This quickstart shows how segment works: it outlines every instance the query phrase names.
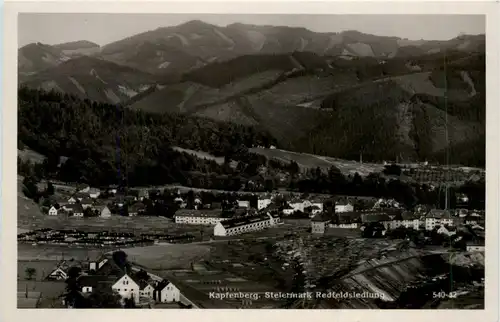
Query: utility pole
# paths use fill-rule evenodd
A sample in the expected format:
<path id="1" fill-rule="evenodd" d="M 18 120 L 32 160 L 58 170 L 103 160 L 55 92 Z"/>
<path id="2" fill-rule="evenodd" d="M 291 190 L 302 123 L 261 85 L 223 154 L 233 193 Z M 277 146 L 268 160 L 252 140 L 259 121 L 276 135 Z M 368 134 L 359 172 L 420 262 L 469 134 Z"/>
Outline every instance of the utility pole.
<path id="1" fill-rule="evenodd" d="M 445 130 L 446 148 L 445 153 L 446 151 L 445 157 L 446 157 L 445 161 L 446 165 L 445 184 L 445 210 L 449 209 L 448 208 L 448 195 L 449 173 L 449 148 L 448 125 L 448 110 L 447 112 L 448 104 L 448 94 L 447 77 L 447 73 L 446 48 L 444 51 L 444 67 L 445 89 L 444 93 L 445 117 Z"/>

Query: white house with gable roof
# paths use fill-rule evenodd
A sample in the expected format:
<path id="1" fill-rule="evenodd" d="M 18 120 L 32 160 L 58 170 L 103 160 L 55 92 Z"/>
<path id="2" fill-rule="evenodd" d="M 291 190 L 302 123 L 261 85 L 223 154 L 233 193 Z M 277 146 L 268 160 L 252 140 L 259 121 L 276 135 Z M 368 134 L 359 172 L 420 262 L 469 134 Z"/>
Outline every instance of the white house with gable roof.
<path id="1" fill-rule="evenodd" d="M 140 292 L 140 286 L 126 273 L 122 276 L 113 284 L 112 289 L 116 291 L 124 299 L 133 299 L 137 303 L 139 302 Z"/>

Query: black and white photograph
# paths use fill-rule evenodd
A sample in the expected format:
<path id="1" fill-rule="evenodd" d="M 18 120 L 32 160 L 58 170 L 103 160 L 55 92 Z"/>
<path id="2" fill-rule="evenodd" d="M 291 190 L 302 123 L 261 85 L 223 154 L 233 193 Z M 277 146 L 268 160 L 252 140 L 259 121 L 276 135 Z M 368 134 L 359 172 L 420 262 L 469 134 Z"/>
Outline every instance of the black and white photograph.
<path id="1" fill-rule="evenodd" d="M 487 34 L 485 14 L 304 14 L 87 12 L 20 12 L 17 17 L 17 182 L 9 185 L 17 194 L 17 309 L 165 309 L 480 310 L 485 310 L 486 221 L 499 212 L 486 214 L 486 82 Z"/>

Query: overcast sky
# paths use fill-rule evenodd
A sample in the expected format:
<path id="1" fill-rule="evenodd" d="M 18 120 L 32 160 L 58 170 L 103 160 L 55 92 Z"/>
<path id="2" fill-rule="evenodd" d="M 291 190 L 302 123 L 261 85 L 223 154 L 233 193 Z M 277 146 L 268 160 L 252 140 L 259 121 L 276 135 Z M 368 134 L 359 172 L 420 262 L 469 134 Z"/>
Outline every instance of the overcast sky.
<path id="1" fill-rule="evenodd" d="M 338 32 L 346 30 L 356 30 L 377 35 L 394 36 L 416 40 L 420 39 L 433 40 L 445 40 L 453 38 L 462 32 L 469 34 L 480 34 L 485 33 L 485 17 L 481 15 L 308 15 L 279 15 L 275 14 L 259 15 L 250 15 L 180 14 L 135 14 L 55 13 L 51 14 L 43 13 L 25 13 L 19 15 L 19 47 L 34 42 L 41 42 L 47 44 L 54 44 L 79 40 L 87 40 L 102 45 L 128 37 L 138 33 L 162 27 L 176 25 L 195 19 L 221 26 L 237 22 L 260 25 L 280 25 L 302 27 L 318 32 Z"/>

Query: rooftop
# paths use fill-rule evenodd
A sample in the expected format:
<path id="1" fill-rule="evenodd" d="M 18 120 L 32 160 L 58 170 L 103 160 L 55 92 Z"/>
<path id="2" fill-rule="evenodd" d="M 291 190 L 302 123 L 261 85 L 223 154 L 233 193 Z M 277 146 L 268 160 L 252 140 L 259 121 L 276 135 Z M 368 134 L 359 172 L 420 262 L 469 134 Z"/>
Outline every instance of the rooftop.
<path id="1" fill-rule="evenodd" d="M 260 214 L 262 215 L 243 217 L 239 218 L 235 218 L 227 220 L 221 222 L 224 228 L 233 228 L 235 227 L 247 225 L 253 223 L 270 220 L 269 215 L 265 214 Z"/>
<path id="2" fill-rule="evenodd" d="M 174 216 L 187 217 L 197 217 L 214 218 L 218 218 L 222 217 L 222 214 L 220 210 L 197 210 L 181 209 L 177 211 L 176 212 Z"/>
<path id="3" fill-rule="evenodd" d="M 440 219 L 451 218 L 451 214 L 450 211 L 446 210 L 438 209 L 432 209 L 427 215 L 426 217 L 431 218 L 436 218 Z"/>
<path id="4" fill-rule="evenodd" d="M 327 222 L 331 221 L 332 217 L 327 214 L 323 213 L 318 213 L 310 220 L 313 222 Z"/>
<path id="5" fill-rule="evenodd" d="M 361 215 L 361 219 L 363 223 L 377 222 L 386 221 L 390 221 L 391 219 L 388 213 L 382 212 L 378 212 L 380 213 L 366 213 Z"/>

